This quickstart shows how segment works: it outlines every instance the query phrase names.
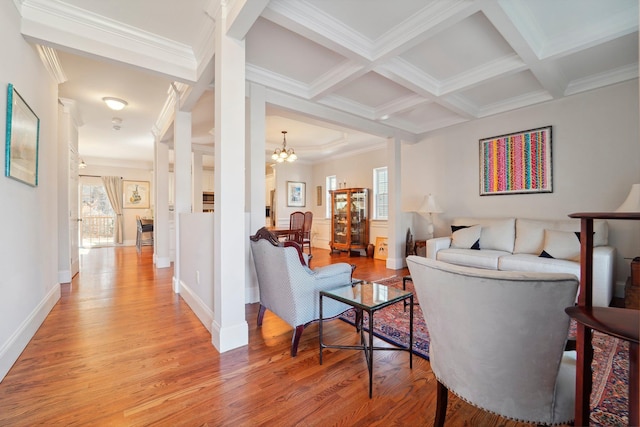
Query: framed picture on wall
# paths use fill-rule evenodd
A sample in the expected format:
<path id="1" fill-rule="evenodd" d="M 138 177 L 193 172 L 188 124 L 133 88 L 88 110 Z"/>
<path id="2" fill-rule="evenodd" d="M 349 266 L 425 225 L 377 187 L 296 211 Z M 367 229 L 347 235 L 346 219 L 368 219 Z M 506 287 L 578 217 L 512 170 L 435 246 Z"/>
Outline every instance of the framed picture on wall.
<path id="1" fill-rule="evenodd" d="M 552 126 L 545 127 L 482 139 L 480 141 L 480 196 L 525 193 L 539 193 L 552 192 L 552 153 L 551 149 L 552 135 Z"/>
<path id="2" fill-rule="evenodd" d="M 149 181 L 129 181 L 125 180 L 123 183 L 123 208 L 133 208 L 148 209 L 150 206 L 150 200 L 149 195 L 150 189 L 150 185 Z"/>
<path id="3" fill-rule="evenodd" d="M 306 207 L 306 183 L 302 182 L 287 181 L 287 207 Z"/>
<path id="4" fill-rule="evenodd" d="M 38 185 L 38 159 L 39 137 L 39 118 L 15 89 L 12 84 L 8 84 L 7 96 L 5 166 L 5 176 L 12 178 L 34 187 Z"/>

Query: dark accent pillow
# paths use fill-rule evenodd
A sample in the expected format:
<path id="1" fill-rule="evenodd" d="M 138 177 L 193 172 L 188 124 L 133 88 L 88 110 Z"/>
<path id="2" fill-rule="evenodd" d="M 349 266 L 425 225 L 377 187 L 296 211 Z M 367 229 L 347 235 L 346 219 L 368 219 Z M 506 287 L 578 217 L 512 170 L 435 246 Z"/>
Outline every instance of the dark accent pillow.
<path id="1" fill-rule="evenodd" d="M 481 225 L 465 226 L 458 226 L 452 225 L 451 248 L 456 248 L 480 250 L 480 245 L 479 241 L 481 229 Z"/>

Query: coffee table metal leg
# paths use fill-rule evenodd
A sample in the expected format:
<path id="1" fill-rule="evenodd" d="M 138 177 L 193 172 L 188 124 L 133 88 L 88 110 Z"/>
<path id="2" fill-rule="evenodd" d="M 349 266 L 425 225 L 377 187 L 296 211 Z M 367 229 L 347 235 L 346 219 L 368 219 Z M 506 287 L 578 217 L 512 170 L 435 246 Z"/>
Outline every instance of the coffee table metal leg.
<path id="1" fill-rule="evenodd" d="M 372 390 L 373 368 L 373 311 L 368 312 L 369 316 L 369 361 L 369 398 L 372 398 Z"/>
<path id="2" fill-rule="evenodd" d="M 414 300 L 413 293 L 410 297 L 410 317 L 409 322 L 410 320 L 409 331 L 409 343 L 410 365 L 410 369 L 412 369 L 413 343 L 413 316 L 414 318 L 413 312 Z"/>
<path id="3" fill-rule="evenodd" d="M 322 335 L 323 331 L 323 296 L 324 295 L 320 294 L 319 299 L 319 364 L 322 365 L 323 347 Z"/>

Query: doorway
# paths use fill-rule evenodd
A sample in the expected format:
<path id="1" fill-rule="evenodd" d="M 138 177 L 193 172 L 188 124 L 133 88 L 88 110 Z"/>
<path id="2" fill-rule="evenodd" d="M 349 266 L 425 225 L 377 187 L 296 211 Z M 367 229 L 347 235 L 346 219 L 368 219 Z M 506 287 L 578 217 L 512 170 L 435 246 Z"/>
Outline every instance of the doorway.
<path id="1" fill-rule="evenodd" d="M 80 184 L 80 213 L 81 223 L 79 239 L 82 247 L 87 248 L 102 246 L 111 246 L 115 244 L 115 213 L 112 208 L 105 189 L 101 179 L 96 177 L 81 177 Z"/>

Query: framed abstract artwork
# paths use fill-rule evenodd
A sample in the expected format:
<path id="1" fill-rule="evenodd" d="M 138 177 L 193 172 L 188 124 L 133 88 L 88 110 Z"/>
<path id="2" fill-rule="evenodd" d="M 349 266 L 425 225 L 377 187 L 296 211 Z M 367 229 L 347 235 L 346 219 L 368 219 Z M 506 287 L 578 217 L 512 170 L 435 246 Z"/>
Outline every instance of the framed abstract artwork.
<path id="1" fill-rule="evenodd" d="M 5 167 L 5 176 L 12 178 L 35 187 L 38 183 L 38 159 L 39 137 L 39 126 L 40 122 L 38 117 L 20 95 L 12 84 L 8 84 L 7 97 L 6 126 Z"/>
<path id="2" fill-rule="evenodd" d="M 302 182 L 287 181 L 287 207 L 306 207 L 306 183 Z"/>
<path id="3" fill-rule="evenodd" d="M 480 195 L 495 195 L 529 193 L 548 193 L 552 191 L 552 127 L 548 126 L 520 132 L 480 139 Z"/>
<path id="4" fill-rule="evenodd" d="M 150 205 L 150 185 L 149 181 L 129 181 L 125 180 L 123 183 L 123 208 L 132 208 L 149 209 Z"/>

